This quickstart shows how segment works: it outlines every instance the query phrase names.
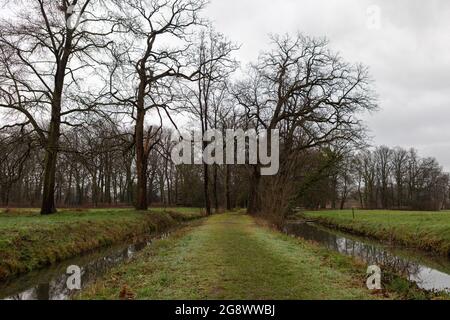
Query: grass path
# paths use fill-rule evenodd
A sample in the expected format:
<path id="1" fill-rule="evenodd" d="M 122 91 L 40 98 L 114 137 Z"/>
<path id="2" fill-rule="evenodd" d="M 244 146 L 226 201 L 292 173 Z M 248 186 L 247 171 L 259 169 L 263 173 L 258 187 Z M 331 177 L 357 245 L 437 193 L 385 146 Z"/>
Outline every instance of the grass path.
<path id="1" fill-rule="evenodd" d="M 165 240 L 159 241 L 142 253 L 136 260 L 110 272 L 106 277 L 86 290 L 81 298 L 86 299 L 118 299 L 120 295 L 137 299 L 370 299 L 375 298 L 364 286 L 364 268 L 357 266 L 347 258 L 331 253 L 313 245 L 257 225 L 251 217 L 235 214 L 225 214 L 211 217 L 200 226 L 192 227 Z"/>

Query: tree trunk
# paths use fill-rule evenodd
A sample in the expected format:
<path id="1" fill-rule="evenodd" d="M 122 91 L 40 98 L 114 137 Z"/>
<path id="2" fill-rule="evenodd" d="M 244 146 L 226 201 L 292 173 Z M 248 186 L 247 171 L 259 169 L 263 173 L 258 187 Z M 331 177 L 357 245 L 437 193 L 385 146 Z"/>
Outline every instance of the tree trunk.
<path id="1" fill-rule="evenodd" d="M 137 191 L 136 210 L 148 210 L 147 195 L 147 164 L 146 157 L 144 149 L 144 116 L 142 113 L 138 118 L 136 129 L 136 158 L 137 180 Z"/>
<path id="2" fill-rule="evenodd" d="M 164 166 L 165 165 L 164 173 L 166 181 L 167 187 L 167 202 L 168 206 L 171 206 L 172 202 L 172 196 L 171 187 L 172 187 L 171 183 L 171 179 L 169 175 L 169 171 L 168 168 L 169 164 L 167 159 L 166 158 Z"/>
<path id="3" fill-rule="evenodd" d="M 347 200 L 347 191 L 345 191 L 342 197 L 340 205 L 340 210 L 344 210 L 345 205 Z"/>
<path id="4" fill-rule="evenodd" d="M 49 136 L 46 150 L 45 161 L 42 202 L 41 211 L 41 215 L 48 215 L 53 214 L 57 212 L 55 202 L 55 182 L 57 159 L 57 154 L 59 135 L 59 120 L 52 116 Z"/>
<path id="5" fill-rule="evenodd" d="M 209 192 L 209 181 L 208 166 L 205 162 L 203 166 L 204 168 L 204 189 L 205 205 L 206 215 L 209 216 L 211 215 L 211 206 Z"/>
<path id="6" fill-rule="evenodd" d="M 335 210 L 337 206 L 337 178 L 335 175 L 332 179 L 332 197 L 331 206 L 333 210 Z"/>
<path id="7" fill-rule="evenodd" d="M 152 205 L 153 201 L 153 192 L 154 188 L 153 187 L 154 183 L 155 175 L 152 173 L 149 180 L 148 193 L 148 205 Z"/>
<path id="8" fill-rule="evenodd" d="M 231 206 L 231 190 L 230 186 L 231 174 L 231 169 L 230 165 L 226 165 L 226 175 L 225 180 L 226 198 L 226 205 L 227 211 L 230 211 L 232 209 Z"/>
<path id="9" fill-rule="evenodd" d="M 94 169 L 94 172 L 92 176 L 92 201 L 95 207 L 97 207 L 98 203 L 98 186 L 97 171 L 98 170 Z"/>
<path id="10" fill-rule="evenodd" d="M 214 201 L 215 209 L 215 213 L 218 213 L 219 209 L 219 205 L 218 190 L 218 170 L 217 165 L 214 165 L 213 179 L 214 179 L 213 183 Z"/>
<path id="11" fill-rule="evenodd" d="M 76 188 L 75 203 L 76 205 L 81 206 L 82 204 L 82 198 L 83 200 L 82 191 L 81 182 L 79 170 L 80 169 L 76 168 L 75 173 L 75 180 Z"/>
<path id="12" fill-rule="evenodd" d="M 160 201 L 165 207 L 166 201 L 164 186 L 164 182 L 163 173 L 161 173 L 161 175 L 159 179 L 159 188 L 161 197 Z"/>
<path id="13" fill-rule="evenodd" d="M 42 201 L 41 212 L 42 215 L 46 215 L 53 214 L 57 212 L 55 204 L 55 180 L 57 161 L 59 142 L 61 119 L 61 105 L 67 66 L 72 49 L 73 51 L 72 45 L 73 35 L 70 31 L 67 36 L 62 57 L 57 67 L 57 70 L 55 76 L 55 84 L 52 103 L 50 124 L 46 148 L 44 175 L 44 184 Z"/>
<path id="14" fill-rule="evenodd" d="M 140 210 L 144 211 L 148 210 L 147 193 L 147 163 L 148 155 L 146 155 L 146 151 L 144 145 L 144 134 L 145 116 L 146 112 L 144 102 L 146 82 L 145 67 L 145 62 L 143 61 L 141 66 L 140 75 L 140 84 L 138 94 L 135 134 L 136 156 L 137 190 L 137 198 L 135 206 L 136 210 Z"/>
<path id="15" fill-rule="evenodd" d="M 358 192 L 360 205 L 361 209 L 364 209 L 363 197 L 361 187 L 361 181 L 359 181 L 358 184 Z"/>
<path id="16" fill-rule="evenodd" d="M 130 205 L 133 203 L 134 197 L 133 183 L 132 174 L 131 163 L 129 162 L 127 162 L 126 173 L 126 180 L 125 193 L 126 191 L 125 198 L 125 202 Z"/>
<path id="17" fill-rule="evenodd" d="M 104 202 L 110 205 L 112 204 L 111 188 L 112 178 L 112 170 L 111 157 L 109 153 L 108 152 L 105 156 L 105 187 L 104 191 L 105 195 Z"/>
<path id="18" fill-rule="evenodd" d="M 70 206 L 72 203 L 72 190 L 73 172 L 73 166 L 71 166 L 71 168 L 69 172 L 68 186 L 66 195 L 65 196 L 65 202 L 64 200 L 65 205 Z"/>
<path id="19" fill-rule="evenodd" d="M 248 209 L 248 213 L 252 215 L 254 215 L 260 213 L 261 209 L 260 196 L 260 189 L 261 175 L 258 167 L 254 165 L 254 168 L 250 178 L 249 192 Z"/>

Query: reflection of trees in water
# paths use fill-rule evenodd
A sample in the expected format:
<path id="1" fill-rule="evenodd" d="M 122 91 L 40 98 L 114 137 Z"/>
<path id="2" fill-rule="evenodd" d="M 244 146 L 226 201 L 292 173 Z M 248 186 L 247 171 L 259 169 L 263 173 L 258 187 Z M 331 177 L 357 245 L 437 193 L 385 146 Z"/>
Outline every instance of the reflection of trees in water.
<path id="1" fill-rule="evenodd" d="M 81 268 L 81 272 L 82 286 L 91 282 L 103 274 L 112 267 L 117 265 L 122 262 L 130 259 L 139 251 L 146 247 L 146 243 L 137 245 L 133 245 L 115 252 L 105 257 L 92 261 Z M 10 297 L 7 299 L 14 300 L 62 300 L 70 298 L 74 292 L 67 288 L 67 282 L 69 275 L 64 274 L 60 274 L 47 283 L 40 284 L 28 290 Z"/>
<path id="2" fill-rule="evenodd" d="M 10 300 L 14 300 L 18 301 L 25 300 L 36 300 L 37 298 L 36 288 L 33 288 L 26 291 L 15 295 L 8 298 Z"/>
<path id="3" fill-rule="evenodd" d="M 372 245 L 339 236 L 325 230 L 320 229 L 315 226 L 303 223 L 289 226 L 285 229 L 289 233 L 298 235 L 306 239 L 318 242 L 326 245 L 328 248 L 343 254 L 357 257 L 370 264 L 375 264 L 386 270 L 394 271 L 409 278 L 413 276 L 420 279 L 421 266 L 419 264 L 392 254 L 382 248 Z"/>
<path id="4" fill-rule="evenodd" d="M 394 271 L 409 278 L 411 275 L 418 276 L 422 267 L 417 263 L 392 254 L 385 250 L 376 246 L 364 244 L 364 243 L 345 238 L 340 238 L 336 237 L 337 251 L 342 253 L 360 258 L 370 264 L 374 264 L 379 266 L 386 270 Z"/>
<path id="5" fill-rule="evenodd" d="M 134 257 L 136 253 L 151 245 L 155 238 L 143 237 L 140 242 L 121 248 L 109 248 L 105 251 L 100 251 L 91 257 L 82 258 L 81 262 L 69 263 L 71 262 L 62 263 L 53 270 L 47 270 L 47 273 L 42 274 L 43 270 L 39 271 L 37 274 L 33 273 L 28 274 L 13 281 L 3 288 L 0 288 L 0 295 L 3 291 L 8 300 L 61 300 L 68 299 L 75 293 L 67 288 L 67 279 L 70 276 L 64 273 L 69 264 L 79 265 L 81 268 L 81 273 L 82 287 L 90 283 L 113 267 Z M 157 238 L 164 238 L 170 234 L 166 233 Z M 16 292 L 20 291 L 22 292 L 12 295 L 8 292 Z M 104 255 L 100 258 L 99 259 L 99 255 Z"/>
<path id="6" fill-rule="evenodd" d="M 334 242 L 334 249 L 340 253 L 360 258 L 370 264 L 378 265 L 379 266 L 386 270 L 394 271 L 408 278 L 412 276 L 419 278 L 421 267 L 418 263 L 408 260 L 392 254 L 385 250 L 376 246 L 366 244 L 361 242 L 346 238 L 339 237 L 335 235 L 330 235 L 331 242 Z"/>

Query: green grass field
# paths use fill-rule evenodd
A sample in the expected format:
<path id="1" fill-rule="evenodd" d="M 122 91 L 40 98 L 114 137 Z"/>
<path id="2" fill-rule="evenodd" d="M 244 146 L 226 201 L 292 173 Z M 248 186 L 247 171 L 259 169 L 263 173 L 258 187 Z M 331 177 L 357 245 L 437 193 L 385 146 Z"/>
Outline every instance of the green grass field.
<path id="1" fill-rule="evenodd" d="M 151 233 L 156 233 L 174 226 L 179 223 L 200 217 L 200 212 L 195 209 L 179 208 L 166 211 L 159 209 L 147 212 L 138 212 L 128 209 L 62 210 L 58 214 L 47 216 L 38 215 L 38 210 L 31 209 L 5 210 L 0 211 L 0 280 L 9 276 L 27 272 L 92 250 Z"/>
<path id="2" fill-rule="evenodd" d="M 345 231 L 360 235 L 368 236 L 383 240 L 393 241 L 403 245 L 435 252 L 444 255 L 450 255 L 450 212 L 446 211 L 442 212 L 415 212 L 393 211 L 366 211 L 356 210 L 354 218 L 351 210 L 345 210 L 343 211 L 326 211 L 308 212 L 304 213 L 305 217 L 316 219 L 321 223 Z"/>

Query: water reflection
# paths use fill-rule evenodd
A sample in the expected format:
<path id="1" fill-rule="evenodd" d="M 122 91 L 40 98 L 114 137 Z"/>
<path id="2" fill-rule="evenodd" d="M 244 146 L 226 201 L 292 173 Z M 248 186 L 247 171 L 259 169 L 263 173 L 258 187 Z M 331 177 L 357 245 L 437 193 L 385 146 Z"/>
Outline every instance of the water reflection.
<path id="1" fill-rule="evenodd" d="M 368 263 L 368 265 L 378 265 L 395 271 L 403 275 L 423 289 L 433 291 L 445 291 L 450 292 L 450 260 L 445 258 L 437 257 L 431 257 L 416 251 L 390 247 L 364 239 L 342 234 L 330 229 L 323 228 L 311 223 L 290 223 L 285 226 L 285 232 L 289 234 L 301 237 L 324 245 L 329 249 L 333 250 L 345 255 L 356 257 Z"/>
<path id="2" fill-rule="evenodd" d="M 66 274 L 67 267 L 71 265 L 78 265 L 81 269 L 82 289 L 84 288 L 113 267 L 130 260 L 140 251 L 152 244 L 152 239 L 147 240 L 128 245 L 117 246 L 102 250 L 77 258 L 72 259 L 40 271 L 36 271 L 17 278 L 5 283 L 0 283 L 0 299 L 11 300 L 66 300 L 71 298 L 77 291 L 72 291 L 67 288 L 67 280 L 70 275 Z M 167 237 L 167 233 L 161 237 Z"/>

